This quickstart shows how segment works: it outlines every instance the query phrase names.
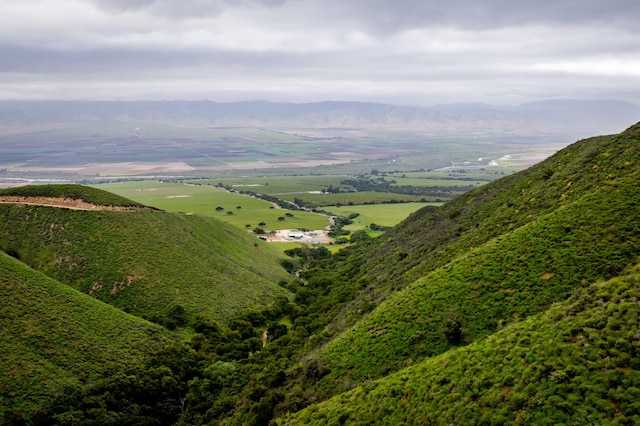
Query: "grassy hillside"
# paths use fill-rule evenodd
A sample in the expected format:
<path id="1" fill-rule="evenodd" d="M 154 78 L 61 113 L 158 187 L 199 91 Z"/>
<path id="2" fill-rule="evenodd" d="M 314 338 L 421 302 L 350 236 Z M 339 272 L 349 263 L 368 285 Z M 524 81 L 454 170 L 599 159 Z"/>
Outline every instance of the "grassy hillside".
<path id="1" fill-rule="evenodd" d="M 340 262 L 331 266 L 339 280 L 356 283 L 369 289 L 359 295 L 361 302 L 353 305 L 354 319 L 346 323 L 351 324 L 360 317 L 358 311 L 378 303 L 392 291 L 402 288 L 472 249 L 504 233 L 535 221 L 542 216 L 564 206 L 568 206 L 591 191 L 605 192 L 622 190 L 618 186 L 631 186 L 637 180 L 640 157 L 639 151 L 640 125 L 636 125 L 619 135 L 605 136 L 582 140 L 564 149 L 548 159 L 522 172 L 504 178 L 462 195 L 439 209 L 427 208 L 418 211 L 393 230 L 365 247 L 355 248 L 343 257 L 351 259 L 360 258 L 360 262 Z"/>
<path id="2" fill-rule="evenodd" d="M 199 319 L 192 324 L 197 334 L 169 359 L 177 362 L 172 387 L 180 390 L 181 413 L 172 412 L 168 417 L 151 412 L 148 423 L 166 424 L 179 418 L 182 424 L 267 424 L 274 419 L 285 424 L 412 424 L 473 424 L 638 423 L 640 411 L 639 309 L 640 241 L 640 123 L 621 134 L 582 140 L 532 168 L 469 192 L 439 208 L 425 207 L 375 240 L 362 233 L 353 245 L 331 256 L 328 250 L 308 247 L 290 251 L 289 266 L 293 273 L 283 285 L 296 295 L 293 302 L 281 297 L 263 309 L 241 313 L 224 325 Z M 173 215 L 161 212 L 84 212 L 32 206 L 0 206 L 3 249 L 48 273 L 132 311 L 158 312 L 180 303 L 193 312 L 199 306 L 217 306 L 220 300 L 237 313 L 243 296 L 245 306 L 267 300 L 266 291 L 254 301 L 248 300 L 254 276 L 265 276 L 266 267 L 256 265 L 263 254 L 265 266 L 274 259 L 261 242 L 201 217 Z M 135 380 L 124 374 L 102 378 L 101 386 L 84 388 L 83 401 L 66 401 L 54 417 L 104 424 L 109 415 L 99 409 L 118 406 L 120 424 L 145 401 L 165 401 L 162 387 L 140 397 L 147 374 Z M 218 271 L 242 271 L 224 276 L 224 288 L 236 291 L 206 300 L 214 287 L 201 284 L 214 260 Z M 182 353 L 199 360 L 182 369 Z M 159 372 L 153 361 L 146 368 L 152 376 Z M 204 305 L 186 305 L 195 298 Z"/>
<path id="3" fill-rule="evenodd" d="M 603 191 L 595 190 L 577 201 L 471 249 L 387 299 L 354 328 L 323 349 L 328 367 L 333 372 L 324 379 L 330 384 L 338 376 L 346 375 L 358 381 L 396 370 L 404 364 L 445 351 L 453 345 L 475 340 L 493 332 L 499 327 L 545 309 L 555 301 L 564 300 L 575 287 L 615 276 L 640 256 L 640 195 L 635 187 L 637 177 L 628 176 L 616 185 Z"/>
<path id="4" fill-rule="evenodd" d="M 105 191 L 97 190 L 91 187 L 69 184 L 61 184 L 59 185 L 48 185 L 22 186 L 0 190 L 0 196 L 40 197 L 59 198 L 66 198 L 76 200 L 80 200 L 97 205 L 108 206 L 150 208 L 141 204 L 125 198 Z"/>
<path id="5" fill-rule="evenodd" d="M 385 375 L 459 345 L 477 341 L 509 324 L 545 310 L 555 302 L 564 300 L 577 287 L 585 287 L 596 281 L 617 276 L 625 267 L 635 263 L 640 255 L 640 194 L 637 190 L 640 165 L 640 126 L 636 125 L 621 135 L 594 138 L 578 142 L 532 169 L 487 185 L 462 196 L 440 209 L 423 209 L 377 240 L 361 243 L 303 272 L 307 291 L 314 292 L 313 311 L 306 320 L 321 326 L 329 315 L 334 318 L 313 337 L 317 343 L 338 336 L 312 354 L 311 359 L 320 367 L 310 387 L 322 398 Z M 303 379 L 306 370 L 303 362 L 296 373 Z"/>
<path id="6" fill-rule="evenodd" d="M 263 306 L 281 296 L 287 296 L 288 292 L 276 284 L 286 275 L 279 263 L 277 250 L 242 231 L 213 219 L 196 216 L 188 216 L 148 210 L 134 211 L 82 211 L 30 205 L 0 204 L 0 248 L 33 268 L 77 289 L 131 313 L 149 318 L 170 318 L 177 309 L 184 308 L 187 319 L 197 312 L 204 312 L 213 319 L 226 320 L 233 314 L 248 307 Z"/>
<path id="7" fill-rule="evenodd" d="M 33 414 L 46 407 L 58 393 L 71 388 L 79 388 L 81 384 L 93 380 L 111 363 L 127 363 L 141 355 L 158 349 L 171 340 L 168 333 L 161 327 L 132 316 L 94 299 L 35 271 L 0 251 L 0 423 L 11 424 L 23 414 Z"/>
<path id="8" fill-rule="evenodd" d="M 630 273 L 606 282 L 597 283 L 575 291 L 572 297 L 543 313 L 507 327 L 484 340 L 446 353 L 377 381 L 373 381 L 318 405 L 313 405 L 278 424 L 537 424 L 638 424 L 640 420 L 640 308 L 640 267 L 636 266 Z"/>

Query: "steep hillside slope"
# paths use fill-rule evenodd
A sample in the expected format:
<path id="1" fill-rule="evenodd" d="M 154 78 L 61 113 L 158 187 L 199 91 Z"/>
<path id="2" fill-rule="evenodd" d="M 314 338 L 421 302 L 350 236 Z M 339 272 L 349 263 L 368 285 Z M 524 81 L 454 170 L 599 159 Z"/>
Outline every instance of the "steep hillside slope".
<path id="1" fill-rule="evenodd" d="M 105 367 L 111 363 L 127 363 L 143 354 L 157 350 L 173 339 L 163 328 L 123 312 L 94 299 L 37 272 L 0 251 L 0 423 L 17 421 L 23 414 L 32 416 L 40 410 L 47 407 L 57 394 L 69 388 L 80 388 L 81 384 L 90 381 L 103 372 Z"/>
<path id="2" fill-rule="evenodd" d="M 288 292 L 277 284 L 286 274 L 279 264 L 277 251 L 247 234 L 214 219 L 195 216 L 187 216 L 142 209 L 130 211 L 75 210 L 45 206 L 14 204 L 0 204 L 0 248 L 33 268 L 77 289 L 134 314 L 167 322 L 173 321 L 172 312 L 180 312 L 183 307 L 187 318 L 201 311 L 215 319 L 224 320 L 246 307 L 264 306 L 279 296 L 287 296 Z M 49 191 L 46 186 L 29 189 L 31 196 L 39 188 Z M 104 192 L 91 188 L 92 194 Z"/>
<path id="3" fill-rule="evenodd" d="M 350 326 L 349 316 L 352 312 L 356 321 L 359 317 L 359 312 L 377 304 L 390 292 L 401 288 L 449 262 L 457 256 L 494 238 L 533 221 L 545 214 L 567 205 L 591 191 L 597 190 L 608 192 L 617 181 L 633 190 L 633 177 L 638 176 L 640 125 L 635 125 L 620 135 L 604 136 L 582 140 L 573 144 L 546 160 L 520 173 L 506 177 L 464 194 L 440 208 L 424 208 L 415 213 L 394 229 L 376 240 L 370 241 L 366 247 L 356 247 L 331 260 L 332 266 L 319 268 L 333 270 L 332 280 L 339 280 L 347 286 L 357 282 L 357 288 L 368 288 L 358 296 L 360 301 L 351 305 L 351 310 L 344 313 Z M 307 274 L 312 281 L 315 270 Z"/>
<path id="4" fill-rule="evenodd" d="M 580 141 L 531 169 L 463 195 L 439 210 L 426 209 L 415 214 L 381 239 L 343 253 L 303 274 L 310 289 L 322 288 L 318 308 L 325 302 L 329 311 L 355 295 L 355 301 L 346 304 L 335 320 L 322 332 L 326 336 L 333 335 L 350 323 L 356 324 L 311 356 L 320 368 L 313 387 L 321 395 L 331 395 L 367 380 L 381 377 L 419 360 L 442 353 L 454 346 L 478 340 L 508 324 L 547 309 L 552 303 L 564 300 L 575 288 L 617 276 L 625 267 L 636 262 L 640 252 L 640 193 L 636 188 L 640 178 L 640 126 L 636 125 L 620 135 Z"/>
<path id="5" fill-rule="evenodd" d="M 363 424 L 639 424 L 640 417 L 640 267 L 636 266 L 630 273 L 603 283 L 597 283 L 575 291 L 572 297 L 545 312 L 508 327 L 483 340 L 463 348 L 455 349 L 377 381 L 369 383 L 318 405 L 314 405 L 277 424 Z"/>

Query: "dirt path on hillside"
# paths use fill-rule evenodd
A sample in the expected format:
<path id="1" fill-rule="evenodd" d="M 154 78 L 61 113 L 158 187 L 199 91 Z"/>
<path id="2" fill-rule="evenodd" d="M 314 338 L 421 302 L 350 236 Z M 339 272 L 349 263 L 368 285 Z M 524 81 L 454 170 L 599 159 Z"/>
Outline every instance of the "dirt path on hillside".
<path id="1" fill-rule="evenodd" d="M 92 204 L 82 200 L 68 198 L 44 197 L 9 196 L 0 196 L 0 203 L 4 203 L 30 205 L 44 206 L 70 209 L 75 210 L 100 211 L 104 210 L 113 211 L 124 211 L 128 210 L 132 211 L 137 210 L 148 210 L 148 208 L 140 207 L 135 207 L 113 206 Z"/>

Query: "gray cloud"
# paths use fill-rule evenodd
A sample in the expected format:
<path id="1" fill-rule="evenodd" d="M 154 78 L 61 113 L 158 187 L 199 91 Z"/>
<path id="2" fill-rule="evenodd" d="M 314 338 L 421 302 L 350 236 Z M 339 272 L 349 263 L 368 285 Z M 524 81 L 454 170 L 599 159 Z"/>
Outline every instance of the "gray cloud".
<path id="1" fill-rule="evenodd" d="M 640 102 L 640 33 L 634 19 L 640 15 L 640 3 L 635 0 L 540 0 L 534 3 L 510 0 L 348 0 L 86 0 L 82 3 L 74 0 L 25 0 L 21 2 L 0 2 L 0 98 L 81 97 L 179 99 L 217 97 L 232 100 L 261 98 L 283 100 L 359 99 L 425 104 L 450 101 L 513 103 L 552 97 L 608 97 Z"/>
<path id="2" fill-rule="evenodd" d="M 622 27 L 631 31 L 638 31 L 637 18 L 640 14 L 640 2 L 633 0 L 543 0 L 533 1 L 511 0 L 373 0 L 351 0 L 347 2 L 339 0 L 327 0 L 331 5 L 336 17 L 341 16 L 350 18 L 374 32 L 395 31 L 439 25 L 471 30 L 543 24 L 564 25 L 612 25 Z"/>
<path id="3" fill-rule="evenodd" d="M 92 0 L 98 7 L 108 12 L 113 13 L 120 14 L 132 11 L 143 11 L 170 19 L 198 18 L 209 17 L 217 17 L 226 9 L 241 6 L 245 6 L 280 7 L 289 0 L 187 0 L 189 1 L 179 0 Z"/>

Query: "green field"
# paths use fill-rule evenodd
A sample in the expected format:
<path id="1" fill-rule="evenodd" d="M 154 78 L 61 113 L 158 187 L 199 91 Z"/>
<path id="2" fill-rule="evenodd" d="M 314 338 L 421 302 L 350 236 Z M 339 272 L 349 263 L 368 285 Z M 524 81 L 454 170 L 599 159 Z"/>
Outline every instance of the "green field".
<path id="1" fill-rule="evenodd" d="M 214 179 L 206 180 L 190 180 L 186 182 L 215 185 L 221 184 L 245 192 L 253 192 L 277 196 L 287 194 L 300 193 L 304 194 L 310 191 L 321 191 L 331 185 L 337 187 L 341 186 L 341 181 L 349 177 L 346 175 L 321 175 L 291 176 L 276 176 L 233 178 Z"/>
<path id="2" fill-rule="evenodd" d="M 172 212 L 179 212 L 187 214 L 197 214 L 213 217 L 242 228 L 254 229 L 259 223 L 264 222 L 263 228 L 271 230 L 288 229 L 324 229 L 330 224 L 327 216 L 301 211 L 291 211 L 278 208 L 266 201 L 246 195 L 228 192 L 222 189 L 207 185 L 199 186 L 181 183 L 163 183 L 156 181 L 138 181 L 113 184 L 103 184 L 96 187 L 125 197 L 144 204 Z M 223 210 L 217 211 L 218 206 Z"/>
<path id="3" fill-rule="evenodd" d="M 384 226 L 393 226 L 405 219 L 412 213 L 421 208 L 427 205 L 440 205 L 443 203 L 396 203 L 394 204 L 383 204 L 369 205 L 347 206 L 329 208 L 330 212 L 339 215 L 347 217 L 352 214 L 356 213 L 360 215 L 353 219 L 353 223 L 344 227 L 346 230 L 355 231 L 362 229 L 367 229 L 372 223 Z"/>

